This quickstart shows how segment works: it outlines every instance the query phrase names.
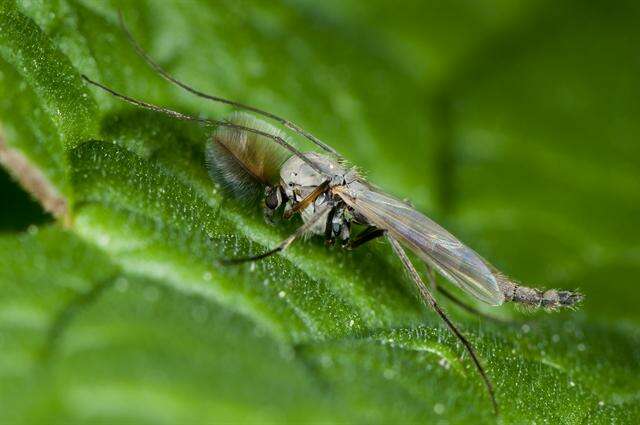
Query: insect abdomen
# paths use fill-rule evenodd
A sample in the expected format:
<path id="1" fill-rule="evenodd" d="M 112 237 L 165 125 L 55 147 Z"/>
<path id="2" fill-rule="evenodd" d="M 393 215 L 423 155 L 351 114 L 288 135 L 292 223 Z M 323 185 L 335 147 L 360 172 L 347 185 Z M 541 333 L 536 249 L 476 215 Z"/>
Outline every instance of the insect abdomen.
<path id="1" fill-rule="evenodd" d="M 524 286 L 510 280 L 501 275 L 498 277 L 498 283 L 505 296 L 505 301 L 512 301 L 527 306 L 547 309 L 552 310 L 564 307 L 572 307 L 579 303 L 583 298 L 582 294 L 572 291 L 560 291 L 553 289 L 545 290 L 545 291 Z"/>

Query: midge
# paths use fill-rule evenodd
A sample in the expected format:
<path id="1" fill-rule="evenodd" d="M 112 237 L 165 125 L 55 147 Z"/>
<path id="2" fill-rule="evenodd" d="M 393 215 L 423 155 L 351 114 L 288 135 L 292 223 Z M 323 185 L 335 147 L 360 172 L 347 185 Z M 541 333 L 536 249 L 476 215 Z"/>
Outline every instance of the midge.
<path id="1" fill-rule="evenodd" d="M 498 409 L 492 385 L 472 346 L 443 311 L 405 252 L 405 247 L 416 254 L 430 269 L 435 269 L 449 281 L 477 299 L 494 306 L 509 302 L 550 309 L 573 306 L 583 298 L 580 294 L 573 291 L 541 290 L 524 286 L 507 277 L 444 229 L 407 203 L 391 196 L 369 183 L 332 148 L 293 123 L 262 110 L 201 92 L 175 79 L 153 61 L 133 38 L 121 19 L 123 30 L 140 56 L 165 79 L 200 97 L 258 114 L 277 122 L 314 143 L 325 152 L 300 152 L 287 141 L 283 133 L 269 124 L 239 111 L 224 121 L 199 118 L 147 103 L 121 94 L 84 76 L 85 80 L 119 98 L 140 107 L 167 114 L 177 119 L 197 122 L 216 127 L 207 149 L 207 162 L 211 176 L 232 194 L 240 198 L 263 198 L 265 215 L 269 218 L 282 209 L 285 219 L 299 212 L 304 225 L 274 248 L 256 256 L 222 260 L 226 264 L 235 264 L 262 259 L 286 249 L 297 239 L 307 233 L 322 235 L 330 245 L 338 239 L 345 248 L 353 249 L 378 237 L 385 237 L 416 285 L 423 301 L 437 313 L 466 349 L 485 384 L 496 413 Z M 428 278 L 432 286 L 460 305 L 465 305 L 437 285 L 430 272 Z M 351 232 L 353 224 L 364 225 L 366 229 L 355 235 Z"/>

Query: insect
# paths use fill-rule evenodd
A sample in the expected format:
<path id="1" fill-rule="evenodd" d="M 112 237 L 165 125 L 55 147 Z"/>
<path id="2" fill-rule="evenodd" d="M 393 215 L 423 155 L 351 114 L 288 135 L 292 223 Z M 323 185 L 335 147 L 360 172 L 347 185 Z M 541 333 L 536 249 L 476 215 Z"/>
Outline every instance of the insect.
<path id="1" fill-rule="evenodd" d="M 338 241 L 346 248 L 354 249 L 376 238 L 386 238 L 416 286 L 423 302 L 434 310 L 463 345 L 483 380 L 496 413 L 498 408 L 492 384 L 473 347 L 444 312 L 405 251 L 409 249 L 432 270 L 436 270 L 449 281 L 480 301 L 496 306 L 509 302 L 550 309 L 575 306 L 583 297 L 574 291 L 541 290 L 525 286 L 507 277 L 467 246 L 407 202 L 395 198 L 368 182 L 332 148 L 294 123 L 257 108 L 201 92 L 172 77 L 146 53 L 133 37 L 120 16 L 121 26 L 135 50 L 159 75 L 194 95 L 268 118 L 314 143 L 322 152 L 301 152 L 289 143 L 284 133 L 270 124 L 244 112 L 236 112 L 226 120 L 200 118 L 141 101 L 119 93 L 83 75 L 86 81 L 120 99 L 143 108 L 166 114 L 180 120 L 193 121 L 215 128 L 207 149 L 207 162 L 211 176 L 237 198 L 262 198 L 265 217 L 270 220 L 276 212 L 282 211 L 285 219 L 299 213 L 304 223 L 291 235 L 274 248 L 261 254 L 248 257 L 222 260 L 222 264 L 235 264 L 260 260 L 287 249 L 295 240 L 308 233 L 322 235 L 330 245 Z M 430 285 L 460 305 L 466 305 L 434 283 L 433 274 L 428 273 Z M 362 225 L 366 228 L 354 236 L 351 231 L 354 224 Z"/>

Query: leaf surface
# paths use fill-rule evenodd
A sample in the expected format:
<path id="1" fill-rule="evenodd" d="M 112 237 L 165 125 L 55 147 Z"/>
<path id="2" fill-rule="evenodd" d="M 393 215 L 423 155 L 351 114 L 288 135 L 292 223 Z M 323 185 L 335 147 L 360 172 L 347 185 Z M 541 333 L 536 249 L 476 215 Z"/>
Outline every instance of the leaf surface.
<path id="1" fill-rule="evenodd" d="M 36 422 L 53 417 L 72 422 L 200 422 L 216 420 L 259 422 L 495 422 L 485 392 L 462 350 L 437 319 L 423 309 L 389 249 L 379 242 L 353 252 L 325 248 L 316 238 L 300 243 L 279 257 L 237 268 L 217 268 L 216 258 L 256 253 L 274 245 L 293 230 L 297 223 L 264 224 L 259 212 L 224 198 L 206 174 L 203 151 L 210 130 L 135 109 L 83 85 L 81 72 L 125 93 L 197 115 L 221 118 L 231 110 L 188 96 L 155 75 L 136 57 L 116 23 L 115 11 L 121 9 L 140 42 L 172 73 L 205 91 L 250 103 L 301 123 L 362 167 L 372 181 L 413 202 L 511 275 L 551 287 L 581 288 L 588 298 L 580 312 L 524 315 L 507 307 L 497 314 L 517 320 L 515 325 L 500 325 L 478 320 L 445 305 L 476 346 L 496 386 L 503 422 L 634 423 L 640 416 L 638 404 L 640 363 L 636 276 L 639 266 L 637 134 L 638 63 L 633 61 L 639 13 L 633 3 L 616 12 L 595 4 L 575 12 L 570 1 L 549 12 L 546 3 L 529 2 L 517 8 L 502 2 L 486 2 L 478 9 L 456 1 L 436 11 L 418 2 L 397 15 L 387 12 L 382 1 L 363 13 L 357 2 L 328 3 L 196 2 L 110 2 L 61 0 L 57 2 L 3 2 L 0 11 L 0 137 L 7 148 L 22 155 L 69 204 L 66 231 L 61 225 L 31 226 L 28 232 L 0 235 L 0 410 L 3 421 Z M 441 15 L 465 29 L 465 22 L 483 22 L 467 32 L 432 25 L 425 40 L 420 13 L 435 23 Z M 482 15 L 488 9 L 502 11 L 501 18 Z"/>

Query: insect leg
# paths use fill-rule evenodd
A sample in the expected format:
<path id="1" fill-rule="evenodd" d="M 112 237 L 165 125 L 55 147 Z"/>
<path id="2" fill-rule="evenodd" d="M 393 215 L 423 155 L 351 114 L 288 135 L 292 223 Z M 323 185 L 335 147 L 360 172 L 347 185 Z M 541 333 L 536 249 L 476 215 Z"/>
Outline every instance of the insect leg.
<path id="1" fill-rule="evenodd" d="M 82 78 L 89 83 L 107 92 L 113 96 L 141 108 L 150 110 L 168 115 L 179 120 L 195 122 L 209 126 L 219 126 L 231 128 L 260 135 L 270 139 L 295 155 L 317 172 L 322 175 L 331 178 L 301 152 L 281 137 L 276 135 L 252 128 L 234 124 L 224 121 L 196 117 L 142 101 L 130 97 L 119 93 L 112 89 L 92 80 L 83 73 Z"/>
<path id="2" fill-rule="evenodd" d="M 345 248 L 351 250 L 356 248 L 372 240 L 382 236 L 385 234 L 385 230 L 378 228 L 374 226 L 370 226 L 360 233 L 345 246 Z"/>
<path id="3" fill-rule="evenodd" d="M 304 234 L 320 220 L 321 220 L 326 212 L 333 207 L 326 205 L 321 208 L 306 222 L 301 226 L 291 235 L 274 248 L 261 254 L 253 256 L 219 260 L 219 263 L 223 265 L 232 265 L 259 260 L 285 250 L 297 239 Z"/>
<path id="4" fill-rule="evenodd" d="M 498 414 L 498 407 L 494 391 L 493 386 L 480 362 L 474 349 L 470 343 L 451 321 L 446 314 L 440 307 L 431 293 L 420 277 L 420 276 L 403 249 L 399 242 L 391 236 L 387 237 L 394 251 L 398 256 L 412 279 L 418 288 L 423 301 L 435 310 L 451 331 L 461 342 L 470 356 L 483 381 L 491 399 L 495 414 Z"/>
<path id="5" fill-rule="evenodd" d="M 489 320 L 501 323 L 509 323 L 509 321 L 492 315 L 487 314 L 464 302 L 448 291 L 442 286 L 437 284 L 435 273 L 432 267 L 427 264 L 427 278 L 432 288 L 436 290 L 446 298 L 459 307 L 467 312 Z"/>
<path id="6" fill-rule="evenodd" d="M 247 105 L 220 97 L 207 94 L 196 89 L 180 81 L 171 75 L 166 71 L 156 62 L 148 54 L 135 39 L 125 23 L 121 12 L 119 12 L 119 20 L 123 31 L 127 37 L 130 43 L 142 59 L 161 76 L 168 81 L 193 94 L 199 97 L 236 107 L 237 108 L 253 112 L 278 122 L 287 128 L 306 138 L 321 148 L 328 152 L 338 155 L 337 151 L 320 140 L 312 134 L 306 131 L 294 123 L 285 119 L 263 110 Z"/>
<path id="7" fill-rule="evenodd" d="M 339 206 L 334 206 L 327 215 L 327 219 L 325 225 L 324 238 L 325 236 L 325 245 L 331 245 L 336 241 L 333 237 L 333 219 Z"/>
<path id="8" fill-rule="evenodd" d="M 310 205 L 321 195 L 326 192 L 329 187 L 330 181 L 326 179 L 323 183 L 318 186 L 308 195 L 284 214 L 284 218 L 287 219 L 291 218 L 293 214 L 304 210 Z"/>

